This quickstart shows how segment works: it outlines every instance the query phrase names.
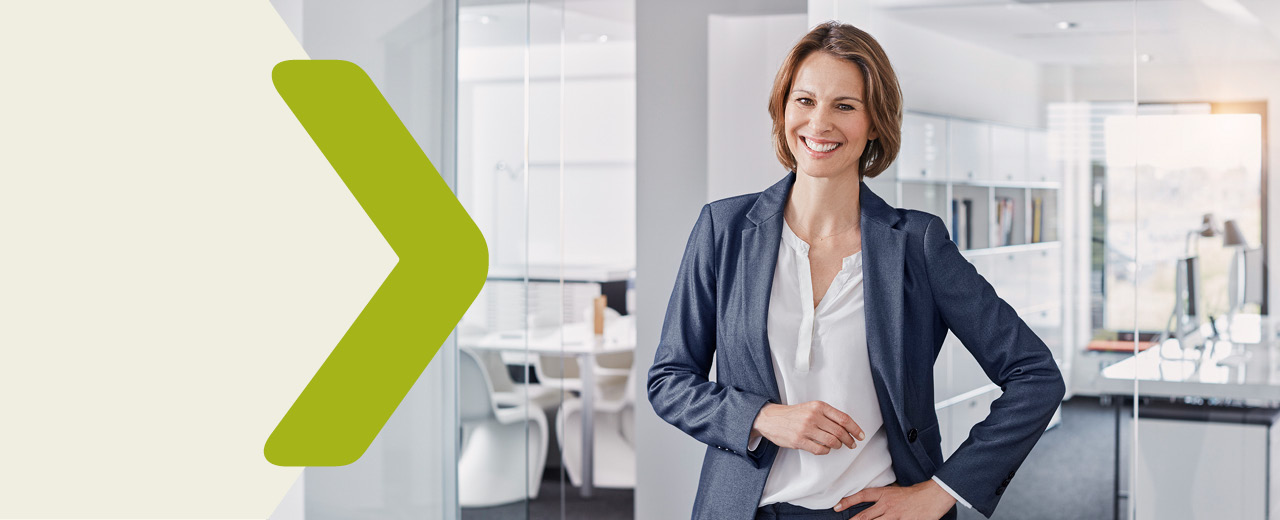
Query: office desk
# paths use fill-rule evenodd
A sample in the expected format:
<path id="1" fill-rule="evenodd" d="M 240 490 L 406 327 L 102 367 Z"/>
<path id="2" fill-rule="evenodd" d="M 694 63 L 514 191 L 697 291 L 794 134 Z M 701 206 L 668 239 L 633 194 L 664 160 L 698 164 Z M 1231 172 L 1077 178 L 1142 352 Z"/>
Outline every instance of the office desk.
<path id="1" fill-rule="evenodd" d="M 485 350 L 519 352 L 538 355 L 575 358 L 578 362 L 582 386 L 581 394 L 582 404 L 582 485 L 580 492 L 582 497 L 589 498 L 593 495 L 594 483 L 594 405 L 596 385 L 595 376 L 596 356 L 602 354 L 629 352 L 635 350 L 634 334 L 630 334 L 630 341 L 626 341 L 627 335 L 596 336 L 588 333 L 585 324 L 575 325 L 566 325 L 561 332 L 554 329 L 534 329 L 527 334 L 523 331 L 494 332 L 477 338 L 458 338 L 461 347 Z"/>
<path id="2" fill-rule="evenodd" d="M 1176 502 L 1178 513 L 1160 512 L 1161 518 L 1173 518 L 1180 514 L 1193 515 L 1195 508 L 1205 509 L 1210 502 L 1222 506 L 1215 514 L 1233 510 L 1220 518 L 1255 518 L 1280 517 L 1280 506 L 1270 498 L 1280 496 L 1280 468 L 1268 456 L 1273 445 L 1280 446 L 1280 428 L 1273 427 L 1280 415 L 1280 343 L 1273 336 L 1275 329 L 1268 318 L 1242 315 L 1223 336 L 1224 340 L 1205 341 L 1203 348 L 1182 350 L 1172 339 L 1102 369 L 1098 383 L 1102 397 L 1116 401 L 1115 476 L 1115 516 L 1119 519 L 1120 479 L 1120 420 L 1126 398 L 1131 402 L 1135 393 L 1144 403 L 1138 409 L 1140 445 L 1135 447 L 1140 464 L 1132 470 L 1139 471 L 1138 490 L 1139 518 L 1153 517 L 1154 512 Z M 1207 492 L 1204 485 L 1151 485 L 1156 481 L 1190 481 L 1214 471 L 1212 486 L 1220 486 L 1230 491 L 1211 498 L 1196 494 Z M 1229 493 L 1245 498 L 1231 499 Z M 1164 493 L 1155 501 L 1157 491 Z M 1127 498 L 1135 498 L 1131 489 Z"/>
<path id="3" fill-rule="evenodd" d="M 1268 319 L 1253 315 L 1242 315 L 1223 336 L 1226 340 L 1206 341 L 1203 348 L 1182 350 L 1171 340 L 1104 368 L 1099 383 L 1102 393 L 1114 395 L 1133 395 L 1136 377 L 1139 396 L 1180 398 L 1185 397 L 1237 401 L 1253 406 L 1267 406 L 1280 402 L 1280 345 L 1270 331 L 1275 330 Z M 1165 359 L 1162 355 L 1170 358 L 1182 356 L 1186 359 Z"/>

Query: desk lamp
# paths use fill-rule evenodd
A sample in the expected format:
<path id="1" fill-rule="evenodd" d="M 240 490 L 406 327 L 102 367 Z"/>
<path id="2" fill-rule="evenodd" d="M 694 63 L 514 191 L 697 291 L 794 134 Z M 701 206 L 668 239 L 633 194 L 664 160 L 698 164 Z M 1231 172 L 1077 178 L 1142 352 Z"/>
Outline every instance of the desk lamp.
<path id="1" fill-rule="evenodd" d="M 1235 220 L 1226 220 L 1224 224 L 1223 233 L 1224 237 L 1223 242 L 1224 246 L 1230 247 L 1234 250 L 1229 271 L 1228 287 L 1229 307 L 1226 314 L 1228 331 L 1229 331 L 1235 314 L 1242 305 L 1246 292 L 1244 285 L 1246 278 L 1243 252 L 1249 247 L 1248 243 Z"/>
<path id="2" fill-rule="evenodd" d="M 1202 222 L 1201 227 L 1188 231 L 1186 239 L 1185 252 L 1187 257 L 1198 256 L 1199 237 L 1206 237 L 1210 238 L 1216 236 L 1219 231 L 1216 225 L 1216 220 L 1212 213 L 1205 213 L 1202 218 Z M 1191 247 L 1191 240 L 1193 236 L 1196 237 L 1196 247 L 1193 254 Z"/>

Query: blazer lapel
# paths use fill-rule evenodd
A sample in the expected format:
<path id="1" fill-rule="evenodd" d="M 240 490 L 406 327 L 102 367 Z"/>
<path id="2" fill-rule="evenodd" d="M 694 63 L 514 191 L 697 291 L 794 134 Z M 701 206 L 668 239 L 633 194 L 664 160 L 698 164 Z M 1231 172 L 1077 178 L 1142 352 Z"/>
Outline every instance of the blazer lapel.
<path id="1" fill-rule="evenodd" d="M 748 350 L 770 397 L 773 402 L 781 403 L 780 391 L 773 369 L 767 329 L 769 303 L 783 226 L 782 210 L 795 178 L 795 173 L 789 173 L 786 177 L 771 187 L 763 191 L 747 214 L 747 218 L 756 225 L 743 230 L 741 239 L 743 251 L 739 258 L 739 272 L 744 275 L 743 307 L 745 315 L 740 323 L 750 332 Z"/>
<path id="2" fill-rule="evenodd" d="M 888 392 L 890 401 L 900 424 L 909 424 L 904 417 L 905 374 L 903 348 L 904 307 L 903 284 L 906 238 L 906 232 L 892 227 L 899 218 L 897 212 L 874 193 L 863 183 L 860 188 L 862 247 L 864 254 L 864 309 L 868 350 L 873 376 L 878 377 Z"/>

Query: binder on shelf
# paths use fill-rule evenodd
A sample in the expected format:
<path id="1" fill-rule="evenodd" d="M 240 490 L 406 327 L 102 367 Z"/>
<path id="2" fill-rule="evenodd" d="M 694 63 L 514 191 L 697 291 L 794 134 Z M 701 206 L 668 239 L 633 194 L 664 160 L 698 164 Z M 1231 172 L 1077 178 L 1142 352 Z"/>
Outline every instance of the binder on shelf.
<path id="1" fill-rule="evenodd" d="M 971 211 L 972 203 L 971 199 L 962 199 L 952 198 L 951 203 L 952 212 L 951 219 L 952 238 L 959 250 L 966 250 L 971 248 L 972 240 Z"/>
<path id="2" fill-rule="evenodd" d="M 951 201 L 951 216 L 950 229 L 953 242 L 961 249 L 964 247 L 960 245 L 959 214 L 959 200 L 953 198 Z"/>

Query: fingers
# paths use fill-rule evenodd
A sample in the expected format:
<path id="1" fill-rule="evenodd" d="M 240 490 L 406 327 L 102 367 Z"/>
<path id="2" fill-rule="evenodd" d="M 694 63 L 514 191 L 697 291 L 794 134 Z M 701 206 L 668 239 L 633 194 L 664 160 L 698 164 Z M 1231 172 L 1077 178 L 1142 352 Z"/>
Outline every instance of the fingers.
<path id="1" fill-rule="evenodd" d="M 810 401 L 812 412 L 818 415 L 815 425 L 829 434 L 836 436 L 842 444 L 850 448 L 856 447 L 856 441 L 861 441 L 866 436 L 849 415 L 822 401 Z"/>
<path id="2" fill-rule="evenodd" d="M 842 511 L 859 503 L 866 501 L 858 497 L 864 496 L 865 490 L 843 498 L 837 504 L 833 509 L 837 512 Z"/>
<path id="3" fill-rule="evenodd" d="M 857 447 L 857 442 L 863 440 L 865 434 L 851 417 L 822 401 L 811 401 L 796 405 L 785 405 L 765 406 L 758 415 L 753 427 L 753 432 L 758 432 L 781 447 L 799 449 L 818 455 L 823 455 L 844 445 L 852 449 Z"/>
<path id="4" fill-rule="evenodd" d="M 821 430 L 826 434 L 831 436 L 838 442 L 846 447 L 853 448 L 856 446 L 856 441 L 844 427 L 824 416 L 818 423 L 817 428 Z"/>
<path id="5" fill-rule="evenodd" d="M 851 518 L 850 520 L 871 520 L 883 516 L 887 508 L 878 503 L 877 504 L 864 510 Z"/>
<path id="6" fill-rule="evenodd" d="M 836 502 L 836 512 L 847 510 L 847 508 L 853 507 L 864 501 L 858 500 L 858 492 L 844 498 L 841 498 L 840 502 Z"/>
<path id="7" fill-rule="evenodd" d="M 860 441 L 865 440 L 865 435 L 863 431 L 851 417 L 843 412 L 827 404 L 824 409 L 824 413 L 826 417 L 834 422 L 847 432 L 853 437 Z"/>
<path id="8" fill-rule="evenodd" d="M 810 432 L 810 438 L 819 444 L 832 450 L 837 449 L 841 447 L 846 446 L 845 442 L 838 437 L 825 431 L 820 430 L 817 430 Z"/>
<path id="9" fill-rule="evenodd" d="M 842 427 L 836 423 L 824 418 L 817 422 L 816 429 L 821 433 L 815 432 L 814 436 L 814 440 L 821 440 L 823 444 L 836 448 L 840 447 L 839 445 L 850 448 L 855 447 L 855 439 Z M 828 436 L 832 442 L 826 442 Z"/>
<path id="10" fill-rule="evenodd" d="M 799 448 L 814 454 L 817 455 L 824 455 L 830 452 L 830 448 L 810 439 L 805 439 L 800 442 Z"/>
<path id="11" fill-rule="evenodd" d="M 863 502 L 879 502 L 884 492 L 884 487 L 874 487 L 872 488 L 865 488 L 840 500 L 834 509 L 838 512 Z"/>

